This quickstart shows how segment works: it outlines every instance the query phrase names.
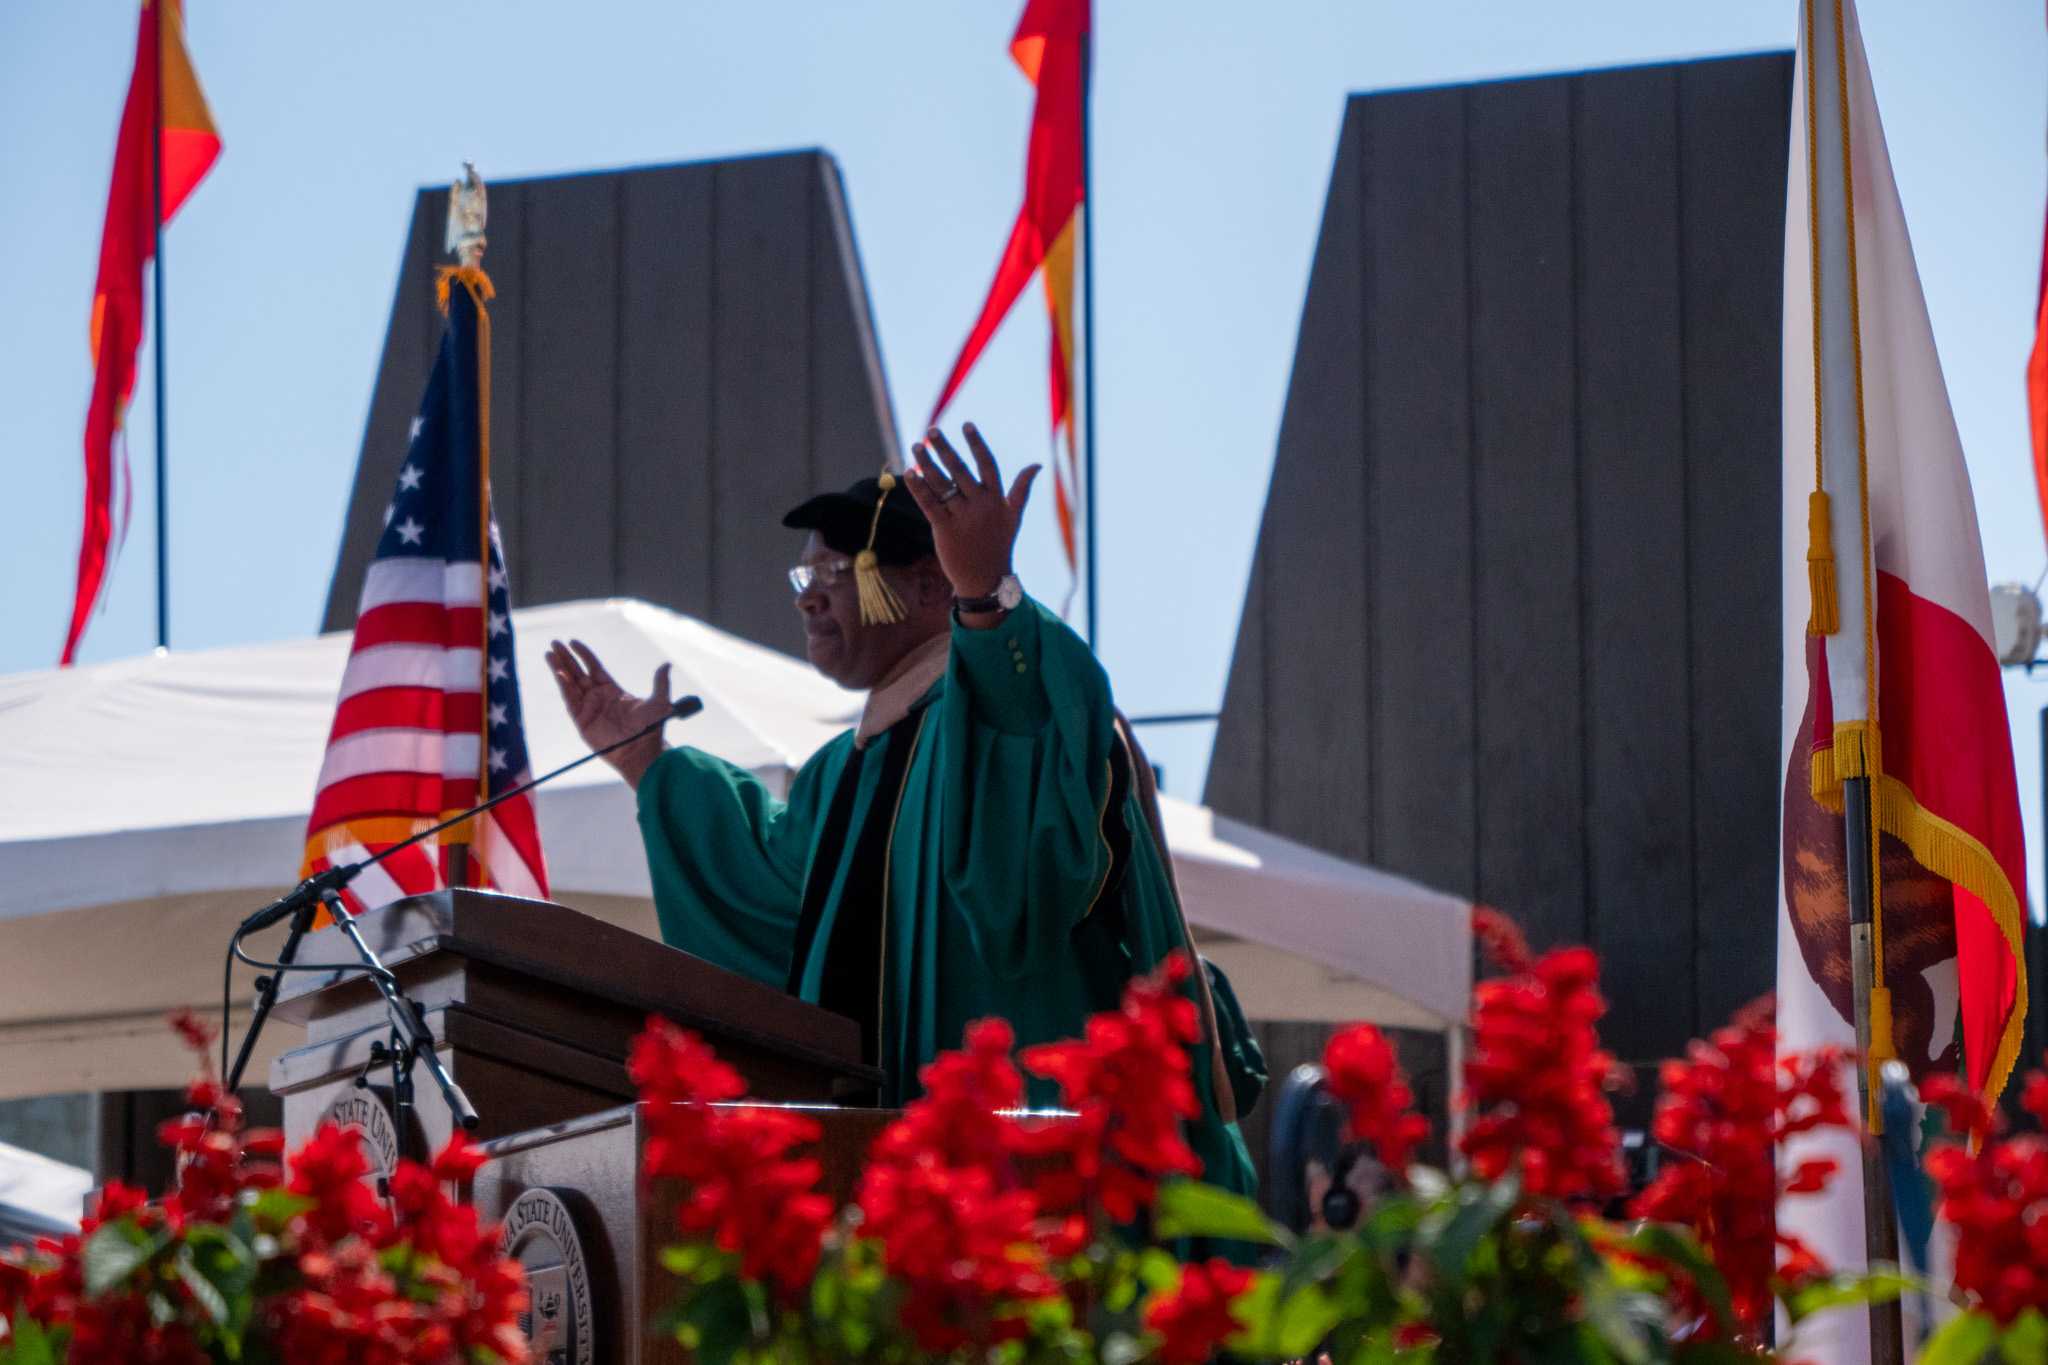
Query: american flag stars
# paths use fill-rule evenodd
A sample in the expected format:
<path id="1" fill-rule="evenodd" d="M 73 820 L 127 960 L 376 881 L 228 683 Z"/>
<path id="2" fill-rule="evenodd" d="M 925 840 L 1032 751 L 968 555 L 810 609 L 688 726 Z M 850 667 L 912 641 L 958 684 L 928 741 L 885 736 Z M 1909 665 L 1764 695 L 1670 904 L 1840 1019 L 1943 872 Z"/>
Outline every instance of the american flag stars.
<path id="1" fill-rule="evenodd" d="M 508 574 L 490 507 L 486 457 L 479 437 L 489 428 L 478 381 L 481 361 L 473 300 L 461 291 L 451 299 L 450 324 L 411 431 L 360 599 L 356 629 L 308 825 L 304 874 L 374 853 L 442 816 L 522 783 L 531 774 L 519 700 Z M 532 800 L 520 794 L 477 819 L 468 832 L 470 852 L 461 874 L 465 884 L 545 898 L 545 867 Z M 346 896 L 355 912 L 448 884 L 456 869 L 444 846 L 414 848 L 359 876 Z"/>

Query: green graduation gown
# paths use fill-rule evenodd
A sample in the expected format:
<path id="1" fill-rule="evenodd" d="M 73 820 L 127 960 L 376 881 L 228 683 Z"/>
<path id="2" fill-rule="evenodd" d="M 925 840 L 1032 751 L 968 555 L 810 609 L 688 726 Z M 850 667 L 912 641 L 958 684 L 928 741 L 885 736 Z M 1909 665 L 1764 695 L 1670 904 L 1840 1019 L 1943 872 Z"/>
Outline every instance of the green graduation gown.
<path id="1" fill-rule="evenodd" d="M 944 674 L 903 719 L 857 748 L 853 730 L 834 738 L 805 764 L 782 801 L 745 770 L 690 747 L 665 752 L 638 784 L 638 810 L 662 933 L 669 944 L 823 1006 L 865 1018 L 871 1056 L 887 1075 L 882 1102 L 897 1105 L 918 1095 L 917 1070 L 939 1052 L 958 1047 L 969 1021 L 999 1015 L 1014 1026 L 1020 1046 L 1079 1036 L 1089 1014 L 1116 1007 L 1125 983 L 1185 944 L 1171 881 L 1143 816 L 1126 749 L 1117 741 L 1109 681 L 1087 645 L 1053 614 L 1029 600 L 994 629 L 953 628 Z M 1236 1124 L 1220 1117 L 1207 1041 L 1192 1060 L 1204 1114 L 1188 1134 L 1211 1182 L 1249 1194 L 1255 1176 Z M 1034 1080 L 1032 1103 L 1054 1103 L 1054 1089 Z"/>

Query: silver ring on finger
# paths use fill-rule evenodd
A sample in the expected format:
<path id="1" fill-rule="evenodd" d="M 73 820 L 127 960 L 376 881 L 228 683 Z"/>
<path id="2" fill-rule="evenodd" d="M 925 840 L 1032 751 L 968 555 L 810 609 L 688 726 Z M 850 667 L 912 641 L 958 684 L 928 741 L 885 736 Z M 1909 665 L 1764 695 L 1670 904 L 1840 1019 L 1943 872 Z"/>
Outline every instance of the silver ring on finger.
<path id="1" fill-rule="evenodd" d="M 937 500 L 942 503 L 961 496 L 961 490 L 958 484 L 950 482 L 943 485 L 937 494 Z"/>

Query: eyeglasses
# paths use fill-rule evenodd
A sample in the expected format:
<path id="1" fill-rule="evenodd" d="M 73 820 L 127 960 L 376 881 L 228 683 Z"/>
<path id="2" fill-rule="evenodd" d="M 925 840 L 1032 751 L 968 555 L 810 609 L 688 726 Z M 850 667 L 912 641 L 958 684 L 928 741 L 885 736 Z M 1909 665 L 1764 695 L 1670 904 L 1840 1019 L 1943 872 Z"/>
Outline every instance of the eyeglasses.
<path id="1" fill-rule="evenodd" d="M 812 563 L 800 564 L 788 570 L 789 581 L 795 594 L 800 595 L 814 588 L 827 592 L 854 568 L 852 559 L 841 558 Z"/>

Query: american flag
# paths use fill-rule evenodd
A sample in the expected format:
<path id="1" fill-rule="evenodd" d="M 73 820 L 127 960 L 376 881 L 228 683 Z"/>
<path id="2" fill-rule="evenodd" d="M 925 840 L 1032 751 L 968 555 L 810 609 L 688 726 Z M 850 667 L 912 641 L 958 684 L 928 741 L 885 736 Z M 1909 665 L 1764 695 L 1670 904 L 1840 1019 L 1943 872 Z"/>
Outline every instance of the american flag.
<path id="1" fill-rule="evenodd" d="M 480 272 L 448 290 L 448 322 L 361 594 L 354 636 L 309 822 L 302 876 L 374 853 L 530 777 L 515 663 L 508 582 L 489 493 L 486 401 L 478 381 L 488 364 L 488 320 L 473 289 L 489 294 Z M 440 836 L 359 874 L 344 895 L 352 913 L 451 885 L 451 850 L 469 847 L 460 884 L 545 899 L 547 878 L 531 797 L 519 796 Z"/>

